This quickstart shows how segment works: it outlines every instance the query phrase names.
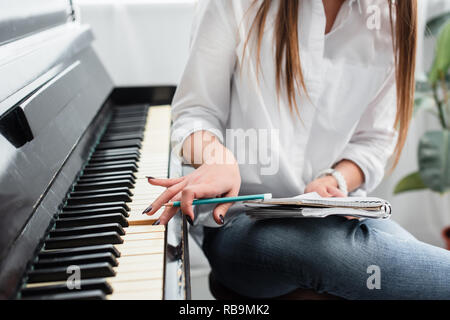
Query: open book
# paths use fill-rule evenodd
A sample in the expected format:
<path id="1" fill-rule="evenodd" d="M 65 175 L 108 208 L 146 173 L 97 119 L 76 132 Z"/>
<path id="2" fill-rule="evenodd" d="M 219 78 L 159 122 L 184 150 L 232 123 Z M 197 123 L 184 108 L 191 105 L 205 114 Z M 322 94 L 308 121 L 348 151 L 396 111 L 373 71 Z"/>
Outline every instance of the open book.
<path id="1" fill-rule="evenodd" d="M 253 218 L 258 219 L 293 217 L 325 217 L 332 215 L 352 216 L 360 218 L 368 218 L 385 219 L 390 217 L 391 213 L 391 205 L 385 200 L 373 197 L 355 197 L 333 198 L 323 198 L 314 192 L 290 198 L 277 198 L 261 200 L 254 200 L 244 202 L 246 214 Z"/>

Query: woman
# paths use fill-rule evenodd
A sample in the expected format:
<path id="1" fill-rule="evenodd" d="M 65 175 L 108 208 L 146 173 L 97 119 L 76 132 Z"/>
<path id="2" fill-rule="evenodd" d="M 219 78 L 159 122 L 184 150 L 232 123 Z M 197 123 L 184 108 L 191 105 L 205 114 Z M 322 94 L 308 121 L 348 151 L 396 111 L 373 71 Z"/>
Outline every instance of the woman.
<path id="1" fill-rule="evenodd" d="M 416 41 L 416 0 L 398 0 L 317 0 L 212 0 L 206 2 L 198 19 L 190 57 L 173 102 L 173 146 L 184 160 L 197 169 L 187 176 L 174 179 L 148 179 L 151 184 L 169 188 L 143 213 L 153 215 L 165 202 L 181 200 L 181 209 L 189 221 L 204 231 L 203 249 L 211 265 L 213 274 L 227 287 L 245 296 L 257 298 L 278 297 L 302 287 L 348 299 L 428 298 L 433 299 L 450 298 L 450 252 L 420 242 L 393 221 L 355 220 L 335 216 L 324 219 L 277 219 L 255 222 L 242 213 L 226 217 L 230 204 L 219 204 L 208 214 L 220 228 L 213 228 L 200 208 L 195 213 L 191 205 L 194 198 L 199 198 L 271 192 L 276 197 L 286 197 L 314 191 L 324 197 L 364 194 L 373 190 L 382 179 L 387 160 L 394 151 L 397 162 L 405 140 L 412 111 Z M 177 210 L 168 207 L 156 223 L 166 224 Z"/>

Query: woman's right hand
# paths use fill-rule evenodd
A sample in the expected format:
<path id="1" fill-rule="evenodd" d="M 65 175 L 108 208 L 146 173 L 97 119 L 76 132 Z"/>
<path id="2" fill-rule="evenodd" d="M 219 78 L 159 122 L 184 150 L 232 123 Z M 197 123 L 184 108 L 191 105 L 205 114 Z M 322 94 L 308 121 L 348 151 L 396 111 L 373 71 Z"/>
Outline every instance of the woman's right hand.
<path id="1" fill-rule="evenodd" d="M 238 195 L 241 183 L 241 179 L 237 162 L 229 150 L 220 144 L 216 144 L 215 148 L 224 148 L 219 151 L 226 157 L 220 159 L 226 159 L 226 161 L 220 161 L 209 159 L 202 164 L 193 172 L 180 178 L 162 179 L 148 178 L 149 183 L 153 185 L 162 186 L 167 188 L 149 207 L 144 213 L 151 215 L 161 208 L 162 205 L 170 201 L 181 201 L 181 212 L 186 215 L 188 220 L 194 221 L 194 214 L 192 206 L 193 199 L 220 197 L 232 197 Z M 223 224 L 224 218 L 232 203 L 223 203 L 216 206 L 213 212 L 214 220 L 219 224 Z M 178 210 L 176 207 L 167 207 L 161 215 L 158 223 L 165 224 L 175 215 Z"/>

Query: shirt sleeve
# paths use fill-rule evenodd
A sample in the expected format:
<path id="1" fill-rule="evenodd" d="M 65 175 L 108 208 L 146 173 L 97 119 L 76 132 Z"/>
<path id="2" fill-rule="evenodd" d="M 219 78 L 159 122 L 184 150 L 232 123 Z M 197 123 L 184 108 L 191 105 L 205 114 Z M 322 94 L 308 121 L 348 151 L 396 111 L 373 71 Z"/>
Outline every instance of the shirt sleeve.
<path id="1" fill-rule="evenodd" d="M 223 136 L 230 109 L 230 103 L 231 81 L 235 66 L 236 60 L 235 50 L 238 36 L 233 11 L 231 7 L 231 1 L 204 0 L 199 3 L 200 7 L 193 26 L 193 33 L 191 40 L 190 54 L 183 74 L 172 103 L 172 118 L 173 122 L 171 138 L 172 148 L 175 155 L 180 156 L 182 144 L 186 138 L 196 131 L 205 130 L 215 134 L 223 143 Z"/>
<path id="2" fill-rule="evenodd" d="M 365 180 L 363 184 L 359 189 L 366 192 L 370 192 L 374 190 L 383 179 L 386 165 L 389 158 L 393 153 L 398 136 L 394 126 L 397 108 L 396 103 L 396 85 L 394 68 L 391 68 L 388 76 L 376 96 L 363 114 L 349 142 L 337 162 L 345 159 L 353 161 L 360 167 L 364 174 Z"/>

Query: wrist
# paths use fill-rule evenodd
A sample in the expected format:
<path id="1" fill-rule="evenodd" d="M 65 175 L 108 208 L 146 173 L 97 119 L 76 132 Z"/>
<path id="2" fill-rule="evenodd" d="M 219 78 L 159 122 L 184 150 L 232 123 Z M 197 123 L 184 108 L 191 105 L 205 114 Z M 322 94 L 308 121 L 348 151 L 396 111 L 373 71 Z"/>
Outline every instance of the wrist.
<path id="1" fill-rule="evenodd" d="M 317 176 L 317 178 L 321 178 L 328 177 L 332 178 L 334 181 L 334 183 L 337 183 L 337 188 L 341 191 L 346 195 L 348 194 L 348 190 L 347 183 L 344 177 L 341 172 L 335 169 L 327 169 L 320 172 Z"/>
<path id="2" fill-rule="evenodd" d="M 318 178 L 323 181 L 326 185 L 332 186 L 338 188 L 339 186 L 338 182 L 336 178 L 330 175 L 329 175 Z"/>

